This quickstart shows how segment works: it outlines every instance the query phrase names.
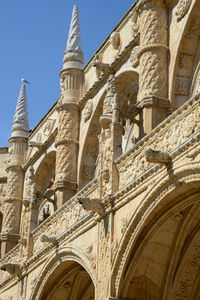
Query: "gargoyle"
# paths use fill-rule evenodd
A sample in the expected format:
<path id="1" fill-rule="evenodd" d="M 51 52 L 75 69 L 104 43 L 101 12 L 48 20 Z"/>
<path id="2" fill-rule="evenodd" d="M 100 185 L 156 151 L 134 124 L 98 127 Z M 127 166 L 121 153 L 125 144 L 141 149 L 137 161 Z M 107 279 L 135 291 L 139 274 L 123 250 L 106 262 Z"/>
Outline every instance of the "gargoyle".
<path id="1" fill-rule="evenodd" d="M 109 72 L 107 73 L 112 73 L 112 70 L 109 64 L 104 63 L 97 61 L 96 61 L 91 65 L 96 68 L 97 73 L 100 75 L 101 73 L 105 73 Z"/>
<path id="2" fill-rule="evenodd" d="M 10 263 L 6 263 L 1 265 L 0 264 L 0 269 L 3 271 L 5 271 L 9 273 L 11 275 L 16 275 L 17 277 L 21 277 L 22 273 L 22 270 L 20 265 L 18 264 Z"/>
<path id="3" fill-rule="evenodd" d="M 101 216 L 103 216 L 105 214 L 105 210 L 103 205 L 100 200 L 101 199 L 90 199 L 86 197 L 83 197 L 79 196 L 81 197 L 76 197 L 76 198 L 83 207 L 84 209 L 88 211 L 92 211 L 97 213 Z"/>
<path id="4" fill-rule="evenodd" d="M 29 143 L 29 147 L 35 147 L 39 149 L 43 148 L 44 146 L 44 144 L 39 142 L 31 141 Z"/>
<path id="5" fill-rule="evenodd" d="M 54 245 L 58 245 L 57 237 L 55 236 L 50 236 L 43 234 L 40 236 L 40 241 L 42 242 L 46 242 L 50 243 Z"/>
<path id="6" fill-rule="evenodd" d="M 170 153 L 160 151 L 156 151 L 149 148 L 149 149 L 146 150 L 145 155 L 147 161 L 151 163 L 165 164 L 169 164 L 171 162 L 171 158 L 169 154 Z"/>

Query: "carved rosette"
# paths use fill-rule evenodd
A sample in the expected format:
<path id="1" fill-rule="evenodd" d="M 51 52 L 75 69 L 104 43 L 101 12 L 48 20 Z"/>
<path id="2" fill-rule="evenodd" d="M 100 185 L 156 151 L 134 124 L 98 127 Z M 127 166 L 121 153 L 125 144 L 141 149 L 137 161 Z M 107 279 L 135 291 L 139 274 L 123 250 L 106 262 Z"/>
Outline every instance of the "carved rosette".
<path id="1" fill-rule="evenodd" d="M 167 32 L 167 12 L 164 4 L 162 0 L 160 1 L 150 0 L 148 1 L 140 1 L 138 9 L 139 13 L 140 39 L 140 50 L 138 54 L 140 61 L 140 77 L 139 96 L 139 100 L 142 100 L 144 97 L 153 95 L 164 98 L 167 98 Z"/>

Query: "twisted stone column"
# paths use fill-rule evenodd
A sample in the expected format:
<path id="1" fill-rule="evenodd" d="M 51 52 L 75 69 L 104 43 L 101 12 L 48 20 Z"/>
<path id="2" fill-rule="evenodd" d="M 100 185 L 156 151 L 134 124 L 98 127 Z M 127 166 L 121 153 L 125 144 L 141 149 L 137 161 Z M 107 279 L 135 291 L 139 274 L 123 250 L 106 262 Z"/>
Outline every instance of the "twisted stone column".
<path id="1" fill-rule="evenodd" d="M 139 106 L 144 108 L 144 132 L 148 133 L 161 121 L 165 118 L 166 109 L 170 107 L 170 103 L 167 99 L 168 95 L 168 67 L 167 63 L 168 51 L 168 34 L 167 11 L 163 0 L 141 0 L 136 8 L 139 16 L 140 46 L 139 56 L 140 66 L 139 93 L 138 98 Z"/>
<path id="2" fill-rule="evenodd" d="M 78 70 L 74 70 L 65 70 L 61 72 L 61 81 L 62 95 L 58 105 L 58 119 L 59 117 L 58 133 L 56 143 L 57 152 L 56 157 L 56 186 L 58 206 L 59 207 L 66 201 L 72 197 L 75 193 L 77 188 L 77 165 L 78 149 L 79 127 L 79 108 L 78 104 L 81 82 L 82 84 L 82 71 Z"/>
<path id="3" fill-rule="evenodd" d="M 15 137 L 10 139 L 10 148 L 9 146 L 10 161 L 7 168 L 8 177 L 7 182 L 7 188 L 6 199 L 4 203 L 4 211 L 3 218 L 2 231 L 1 238 L 2 244 L 1 248 L 2 256 L 16 245 L 19 238 L 20 221 L 21 215 L 22 200 L 24 173 L 23 175 L 22 165 L 24 161 L 24 156 L 27 146 L 27 142 L 26 138 L 19 138 Z"/>

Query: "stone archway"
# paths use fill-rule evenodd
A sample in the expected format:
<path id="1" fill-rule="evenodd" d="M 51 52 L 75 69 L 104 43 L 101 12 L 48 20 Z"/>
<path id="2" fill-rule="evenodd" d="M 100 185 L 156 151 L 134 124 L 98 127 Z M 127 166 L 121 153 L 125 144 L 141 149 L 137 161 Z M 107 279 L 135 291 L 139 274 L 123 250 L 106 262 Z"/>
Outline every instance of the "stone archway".
<path id="1" fill-rule="evenodd" d="M 49 277 L 43 289 L 43 291 L 39 299 L 40 300 L 68 300 L 66 299 L 73 300 L 91 300 L 95 298 L 94 286 L 90 277 L 86 270 L 82 266 L 76 262 L 70 261 L 66 261 L 59 265 Z"/>
<path id="2" fill-rule="evenodd" d="M 143 206 L 146 210 L 138 214 L 139 220 L 135 215 L 130 223 L 121 243 L 119 247 L 119 256 L 115 261 L 113 270 L 115 290 L 113 294 L 120 299 L 132 300 L 181 299 L 199 299 L 198 286 L 200 279 L 200 218 L 199 181 L 191 182 L 191 178 L 183 175 L 176 179 L 186 182 L 188 178 L 190 182 L 175 186 L 172 183 L 164 184 L 164 190 L 160 190 L 148 197 L 152 199 L 147 207 L 144 200 Z M 162 193 L 162 199 L 158 200 Z M 137 218 L 137 225 L 135 221 Z"/>
<path id="3" fill-rule="evenodd" d="M 83 252 L 79 249 L 73 246 L 69 246 L 57 250 L 56 254 L 53 254 L 49 259 L 45 265 L 37 278 L 36 283 L 31 295 L 30 299 L 35 300 L 95 300 L 95 275 L 94 270 L 90 264 L 90 262 Z"/>

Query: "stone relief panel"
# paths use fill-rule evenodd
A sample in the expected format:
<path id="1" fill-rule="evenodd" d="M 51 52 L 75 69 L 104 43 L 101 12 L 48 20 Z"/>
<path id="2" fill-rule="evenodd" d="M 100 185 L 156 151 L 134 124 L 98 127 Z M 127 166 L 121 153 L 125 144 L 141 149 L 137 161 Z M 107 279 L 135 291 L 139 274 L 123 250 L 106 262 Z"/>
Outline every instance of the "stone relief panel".
<path id="1" fill-rule="evenodd" d="M 40 239 L 40 235 L 43 234 L 50 236 L 58 236 L 65 232 L 66 232 L 66 230 L 72 227 L 85 216 L 88 214 L 78 202 L 74 199 L 72 201 L 68 201 L 59 211 L 55 212 L 53 216 L 45 221 L 40 227 L 33 232 L 33 237 L 34 247 L 33 252 L 34 254 L 39 251 L 43 248 L 48 244 L 47 242 L 43 243 Z"/>

